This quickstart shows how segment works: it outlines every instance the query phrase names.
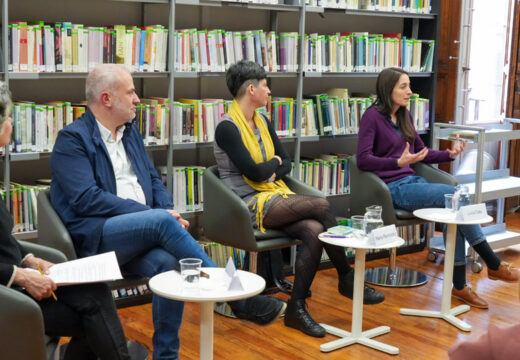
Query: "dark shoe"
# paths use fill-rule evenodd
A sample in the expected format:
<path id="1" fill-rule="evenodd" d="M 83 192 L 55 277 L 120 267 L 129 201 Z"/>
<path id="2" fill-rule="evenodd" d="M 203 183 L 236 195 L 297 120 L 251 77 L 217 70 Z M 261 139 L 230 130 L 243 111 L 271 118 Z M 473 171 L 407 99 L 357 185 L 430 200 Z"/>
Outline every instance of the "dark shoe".
<path id="1" fill-rule="evenodd" d="M 248 320 L 261 325 L 265 325 L 273 321 L 280 316 L 284 314 L 287 304 L 280 299 L 263 295 L 258 295 L 251 298 L 236 301 L 228 302 L 234 314 L 238 318 Z"/>
<path id="2" fill-rule="evenodd" d="M 488 268 L 488 275 L 489 279 L 494 280 L 501 280 L 507 282 L 519 282 L 520 273 L 519 269 L 513 266 L 509 263 L 502 261 L 498 269 L 494 270 Z"/>
<path id="3" fill-rule="evenodd" d="M 471 306 L 478 308 L 487 309 L 489 304 L 483 299 L 476 294 L 470 286 L 465 285 L 462 290 L 457 290 L 454 286 L 452 289 L 452 297 L 462 301 Z"/>
<path id="4" fill-rule="evenodd" d="M 354 276 L 354 271 L 350 271 L 345 275 L 339 278 L 338 289 L 341 294 L 346 297 L 351 299 L 353 298 Z M 365 284 L 364 287 L 364 292 L 363 303 L 368 305 L 375 304 L 379 304 L 385 300 L 385 295 L 371 287 Z"/>
<path id="5" fill-rule="evenodd" d="M 296 300 L 294 301 L 290 300 L 288 304 L 287 310 L 285 314 L 284 322 L 286 326 L 294 328 L 301 331 L 306 334 L 315 337 L 324 337 L 326 333 L 325 329 L 317 323 L 314 320 L 307 311 L 306 306 L 305 300 Z"/>

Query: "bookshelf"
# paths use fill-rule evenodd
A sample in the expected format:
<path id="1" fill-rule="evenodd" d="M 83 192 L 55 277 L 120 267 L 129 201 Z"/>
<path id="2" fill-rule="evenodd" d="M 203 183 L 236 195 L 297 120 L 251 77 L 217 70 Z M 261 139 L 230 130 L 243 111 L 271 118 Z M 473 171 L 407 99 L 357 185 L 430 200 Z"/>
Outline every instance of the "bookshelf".
<path id="1" fill-rule="evenodd" d="M 6 1 L 2 1 L 2 44 L 8 44 L 8 21 L 42 20 L 48 22 L 68 21 L 89 26 L 105 26 L 117 24 L 141 26 L 159 24 L 170 30 L 175 29 L 224 29 L 228 31 L 256 30 L 299 33 L 298 48 L 304 49 L 304 34 L 327 34 L 339 32 L 401 33 L 409 38 L 438 41 L 441 0 L 432 0 L 432 13 L 422 13 L 333 8 L 316 6 L 225 1 L 173 0 L 55 0 L 44 2 L 34 0 Z M 168 42 L 167 71 L 133 73 L 139 97 L 162 96 L 168 99 L 172 114 L 174 101 L 181 97 L 194 99 L 213 98 L 230 99 L 224 80 L 225 72 L 190 72 L 176 71 L 174 61 L 174 38 L 170 35 Z M 304 71 L 301 65 L 296 71 L 267 73 L 273 96 L 290 96 L 300 105 L 305 94 L 324 92 L 330 88 L 348 88 L 350 93 L 374 93 L 377 72 L 328 72 Z M 39 102 L 51 100 L 81 101 L 84 97 L 83 90 L 87 72 L 52 72 L 24 73 L 6 72 L 4 68 L 3 79 L 8 82 L 15 99 Z M 170 130 L 169 145 L 148 145 L 148 152 L 156 165 L 166 165 L 168 190 L 173 190 L 173 166 L 208 166 L 213 164 L 212 144 L 196 142 L 174 143 Z M 329 153 L 355 153 L 358 137 L 354 134 L 301 136 L 301 123 L 296 121 L 296 136 L 282 139 L 297 166 L 303 158 L 312 158 Z M 50 177 L 49 152 L 6 153 L 3 157 L 3 179 L 6 184 L 12 180 L 29 184 L 35 178 Z M 429 101 L 429 129 L 433 127 L 434 118 L 438 46 L 435 42 L 431 72 L 410 72 L 413 90 Z M 336 215 L 348 216 L 349 194 L 328 196 Z M 431 143 L 430 130 L 419 132 L 427 144 Z M 3 64 L 7 64 L 9 58 L 7 46 L 2 46 Z M 295 119 L 301 118 L 301 106 L 296 106 Z M 298 62 L 303 63 L 304 54 L 300 52 Z M 38 233 L 16 235 L 27 238 Z M 174 120 L 170 119 L 169 126 L 173 130 Z"/>

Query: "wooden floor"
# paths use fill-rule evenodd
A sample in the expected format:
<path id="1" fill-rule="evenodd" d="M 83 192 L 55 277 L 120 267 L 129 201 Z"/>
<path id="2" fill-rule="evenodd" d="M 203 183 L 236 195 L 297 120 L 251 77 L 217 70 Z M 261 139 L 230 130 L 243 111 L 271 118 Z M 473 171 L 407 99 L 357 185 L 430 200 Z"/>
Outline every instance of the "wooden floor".
<path id="1" fill-rule="evenodd" d="M 443 276 L 442 255 L 436 263 L 428 262 L 426 251 L 397 257 L 397 265 L 423 271 L 430 278 L 427 284 L 419 287 L 405 289 L 377 288 L 386 295 L 386 301 L 378 305 L 364 306 L 363 329 L 367 330 L 382 325 L 389 325 L 392 331 L 375 339 L 400 348 L 399 355 L 392 356 L 357 344 L 328 353 L 320 353 L 320 344 L 336 339 L 332 334 L 318 339 L 307 336 L 296 330 L 284 326 L 282 318 L 267 326 L 258 326 L 246 321 L 231 319 L 215 314 L 214 335 L 214 359 L 328 359 L 448 359 L 447 349 L 458 342 L 475 338 L 486 332 L 488 325 L 492 323 L 502 327 L 520 323 L 519 285 L 488 280 L 486 267 L 480 274 L 473 274 L 468 266 L 467 278 L 475 290 L 489 302 L 489 310 L 473 309 L 459 317 L 473 326 L 473 332 L 466 333 L 441 320 L 399 315 L 400 307 L 439 310 Z M 341 296 L 337 290 L 337 277 L 334 269 L 319 271 L 312 285 L 312 298 L 308 299 L 309 310 L 315 320 L 351 331 L 352 301 Z M 140 342 L 151 350 L 152 324 L 151 304 L 119 310 L 127 337 Z M 185 309 L 184 318 L 181 330 L 181 359 L 199 359 L 199 305 L 187 303 Z M 520 246 L 496 251 L 501 258 L 520 267 Z M 508 229 L 520 231 L 520 213 L 507 218 Z M 387 265 L 385 260 L 367 261 L 367 267 Z M 452 300 L 452 306 L 460 305 L 460 301 Z"/>

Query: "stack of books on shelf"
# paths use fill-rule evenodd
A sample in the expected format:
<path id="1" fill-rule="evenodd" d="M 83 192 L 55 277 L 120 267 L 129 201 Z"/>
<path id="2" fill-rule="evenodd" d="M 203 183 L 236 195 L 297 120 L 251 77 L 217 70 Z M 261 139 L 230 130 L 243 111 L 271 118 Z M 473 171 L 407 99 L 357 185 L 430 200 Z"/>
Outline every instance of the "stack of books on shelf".
<path id="1" fill-rule="evenodd" d="M 212 242 L 200 242 L 201 247 L 203 248 L 206 253 L 218 267 L 225 267 L 230 257 L 233 261 L 237 269 L 244 269 L 245 265 L 246 255 L 246 251 L 227 246 Z"/>
<path id="2" fill-rule="evenodd" d="M 13 22 L 8 26 L 9 48 L 9 55 L 8 70 L 14 72 L 88 72 L 98 65 L 104 63 L 124 64 L 133 71 L 166 71 L 168 30 L 160 25 L 141 27 L 134 26 L 116 25 L 109 27 L 86 27 L 81 24 L 73 24 L 69 22 L 62 22 L 47 24 L 42 21 L 32 22 Z"/>
<path id="3" fill-rule="evenodd" d="M 397 227 L 397 232 L 399 237 L 403 238 L 405 241 L 401 247 L 407 247 L 420 244 L 424 240 L 426 235 L 422 224 L 413 225 Z M 385 249 L 380 250 L 376 249 L 367 249 L 366 254 L 371 254 L 375 255 L 378 253 L 385 253 L 388 251 Z M 345 248 L 346 256 L 355 256 L 355 249 L 351 248 Z M 329 261 L 329 258 L 325 251 L 323 251 L 321 259 L 322 262 Z"/>
<path id="4" fill-rule="evenodd" d="M 15 183 L 11 183 L 9 187 L 10 211 L 14 224 L 13 229 L 13 233 L 25 232 L 28 231 L 33 231 L 37 229 L 37 196 L 40 190 L 48 188 L 48 186 L 42 185 L 23 185 Z M 6 197 L 5 188 L 2 184 L 0 188 L 0 193 L 3 201 Z"/>
<path id="5" fill-rule="evenodd" d="M 407 38 L 398 33 L 371 34 L 367 32 L 341 32 L 329 35 L 320 35 L 316 33 L 305 35 L 304 50 L 304 72 L 378 72 L 387 67 L 400 67 L 409 72 L 432 72 L 434 40 L 420 40 Z"/>
<path id="6" fill-rule="evenodd" d="M 347 194 L 350 192 L 348 170 L 350 155 L 340 154 L 323 154 L 318 158 L 311 160 L 306 160 L 302 159 L 299 164 L 299 180 L 322 191 L 326 195 L 334 195 Z M 294 177 L 294 163 L 290 175 Z"/>
<path id="7" fill-rule="evenodd" d="M 408 0 L 306 0 L 306 4 L 310 6 L 315 6 L 329 8 L 352 9 L 359 9 L 377 11 L 413 13 L 427 14 L 431 13 L 432 8 L 431 5 L 431 0 L 416 0 L 412 1 Z"/>

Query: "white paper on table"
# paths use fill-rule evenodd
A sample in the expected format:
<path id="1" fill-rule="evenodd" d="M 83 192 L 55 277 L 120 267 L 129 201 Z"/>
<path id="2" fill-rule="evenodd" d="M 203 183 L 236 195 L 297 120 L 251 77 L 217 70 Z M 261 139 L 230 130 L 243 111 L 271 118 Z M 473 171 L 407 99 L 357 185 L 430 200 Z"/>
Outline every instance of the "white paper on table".
<path id="1" fill-rule="evenodd" d="M 62 263 L 56 264 L 49 268 L 49 274 L 44 274 L 50 278 L 58 285 L 69 285 L 85 283 L 101 282 L 122 279 L 122 277 L 115 253 L 114 251 Z"/>

